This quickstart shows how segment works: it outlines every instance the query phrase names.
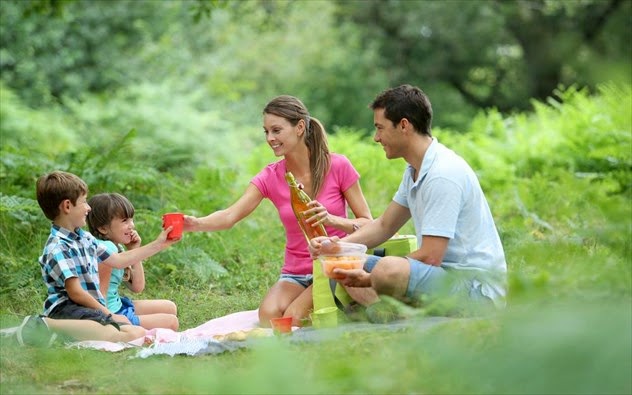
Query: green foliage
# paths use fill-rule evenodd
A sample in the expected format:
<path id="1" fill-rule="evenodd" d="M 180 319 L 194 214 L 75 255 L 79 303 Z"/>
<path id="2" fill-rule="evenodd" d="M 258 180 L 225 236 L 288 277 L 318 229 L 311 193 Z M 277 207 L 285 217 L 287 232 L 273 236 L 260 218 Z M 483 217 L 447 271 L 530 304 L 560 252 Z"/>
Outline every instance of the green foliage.
<path id="1" fill-rule="evenodd" d="M 0 3 L 0 12 L 3 21 L 0 33 L 1 62 L 2 78 L 31 105 L 44 105 L 68 98 L 80 98 L 85 92 L 101 92 L 120 87 L 134 80 L 139 74 L 129 73 L 140 67 L 135 57 L 139 49 L 156 34 L 157 26 L 147 22 L 160 18 L 161 2 L 120 0 L 108 2 L 76 0 L 54 8 L 55 13 L 48 14 L 50 7 L 41 1 L 37 2 L 11 0 Z"/>
<path id="2" fill-rule="evenodd" d="M 183 108 L 174 96 L 183 97 L 185 101 L 194 101 L 193 107 L 204 110 L 221 107 L 229 119 L 244 119 L 244 109 L 260 108 L 268 100 L 282 92 L 300 96 L 326 124 L 366 124 L 365 99 L 385 85 L 385 73 L 372 67 L 376 60 L 375 47 L 365 43 L 356 28 L 333 20 L 334 4 L 330 2 L 249 1 L 245 2 L 210 1 L 131 1 L 95 2 L 79 0 L 57 7 L 58 14 L 46 15 L 49 3 L 8 0 L 0 4 L 3 20 L 0 41 L 2 80 L 30 105 L 40 106 L 60 102 L 70 106 L 75 102 L 88 99 L 85 93 L 109 94 L 120 92 L 132 100 L 138 94 L 132 86 L 148 81 L 166 87 L 155 100 L 165 101 L 165 109 L 177 111 Z M 43 12 L 26 12 L 40 4 Z M 165 137 L 173 136 L 175 130 L 166 125 L 169 132 Z M 304 44 L 316 38 L 319 45 Z M 124 110 L 137 111 L 143 109 L 136 106 Z M 245 119 L 253 120 L 256 112 Z"/>
<path id="3" fill-rule="evenodd" d="M 403 1 L 393 0 L 385 7 L 382 0 L 338 1 L 337 16 L 341 22 L 353 21 L 363 37 L 375 45 L 380 55 L 377 66 L 388 71 L 389 85 L 411 82 L 422 86 L 434 99 L 433 104 L 440 109 L 436 118 L 441 125 L 460 128 L 467 124 L 459 120 L 465 106 L 468 113 L 471 108 L 498 108 L 504 113 L 529 109 L 529 99 L 545 100 L 559 84 L 569 85 L 574 83 L 593 88 L 603 81 L 605 76 L 614 81 L 630 84 L 630 16 L 632 12 L 632 3 L 615 0 L 558 1 L 554 0 L 508 1 Z"/>
<path id="4" fill-rule="evenodd" d="M 85 93 L 114 94 L 148 82 L 166 87 L 160 94 L 167 110 L 181 110 L 179 98 L 185 97 L 199 110 L 221 108 L 227 118 L 253 122 L 258 114 L 249 112 L 280 93 L 297 94 L 326 125 L 364 128 L 371 124 L 364 108 L 371 97 L 386 87 L 406 82 L 420 85 L 431 95 L 436 112 L 435 125 L 463 130 L 478 108 L 496 107 L 503 112 L 528 109 L 531 96 L 543 101 L 560 84 L 576 84 L 594 89 L 604 75 L 616 82 L 630 83 L 630 27 L 631 3 L 619 0 L 568 2 L 542 0 L 526 2 L 470 1 L 392 1 L 385 8 L 381 0 L 348 1 L 220 0 L 126 0 L 102 1 L 4 0 L 0 6 L 0 63 L 1 79 L 29 105 L 37 106 L 86 100 Z"/>

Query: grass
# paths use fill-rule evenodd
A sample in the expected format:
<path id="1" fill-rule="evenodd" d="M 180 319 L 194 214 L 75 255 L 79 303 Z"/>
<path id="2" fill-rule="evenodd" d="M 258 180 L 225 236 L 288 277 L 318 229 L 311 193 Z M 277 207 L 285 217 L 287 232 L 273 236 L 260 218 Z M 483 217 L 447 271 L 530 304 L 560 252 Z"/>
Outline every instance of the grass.
<path id="1" fill-rule="evenodd" d="M 112 353 L 98 351 L 56 348 L 44 350 L 20 347 L 3 341 L 2 354 L 3 367 L 1 375 L 2 393 L 54 394 L 59 393 L 232 394 L 255 393 L 278 394 L 331 394 L 335 393 L 368 394 L 396 393 L 541 394 L 628 394 L 632 388 L 630 381 L 630 304 L 623 301 L 606 306 L 553 301 L 542 305 L 526 304 L 516 305 L 492 319 L 456 320 L 423 330 L 415 327 L 397 331 L 346 332 L 339 330 L 335 335 L 320 341 L 292 342 L 291 337 L 259 339 L 247 348 L 230 353 L 192 357 L 182 356 L 155 356 L 144 359 L 135 358 L 135 350 Z"/>

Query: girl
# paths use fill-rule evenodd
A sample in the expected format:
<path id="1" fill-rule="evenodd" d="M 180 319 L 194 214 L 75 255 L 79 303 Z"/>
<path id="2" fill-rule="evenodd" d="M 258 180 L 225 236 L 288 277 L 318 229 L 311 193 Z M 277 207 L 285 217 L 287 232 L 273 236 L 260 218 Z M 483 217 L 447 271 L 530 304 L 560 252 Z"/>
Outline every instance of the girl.
<path id="1" fill-rule="evenodd" d="M 347 157 L 329 152 L 324 126 L 315 118 L 311 117 L 305 105 L 296 97 L 284 95 L 271 100 L 263 110 L 263 128 L 266 139 L 275 156 L 284 158 L 265 167 L 252 180 L 242 197 L 229 207 L 201 218 L 185 216 L 184 231 L 216 231 L 230 228 L 254 211 L 264 198 L 270 199 L 277 209 L 286 231 L 285 259 L 279 280 L 268 292 L 258 308 L 260 325 L 268 327 L 270 319 L 285 316 L 293 316 L 293 325 L 300 326 L 302 319 L 307 317 L 312 307 L 312 274 L 313 262 L 309 253 L 306 240 L 301 231 L 291 207 L 289 187 L 285 179 L 285 172 L 292 172 L 298 182 L 302 183 L 307 194 L 313 198 L 311 209 L 305 212 L 313 225 L 323 224 L 329 235 L 342 237 L 373 219 L 359 183 L 360 176 Z M 351 208 L 355 218 L 347 218 L 347 206 Z"/>
<path id="2" fill-rule="evenodd" d="M 179 325 L 176 304 L 169 300 L 132 300 L 119 294 L 119 285 L 123 282 L 131 292 L 138 293 L 143 291 L 145 286 L 145 279 L 142 260 L 125 269 L 118 269 L 105 265 L 99 265 L 98 272 L 99 276 L 101 293 L 105 296 L 108 309 L 116 314 L 126 316 L 131 324 L 141 326 L 146 329 L 161 328 L 167 328 L 176 331 Z M 122 246 L 129 250 L 141 246 L 141 239 L 135 228 L 133 219 L 134 213 L 134 207 L 128 199 L 118 193 L 104 193 L 93 196 L 88 203 L 92 210 L 87 215 L 87 220 L 90 232 L 104 243 L 112 254 L 124 251 Z"/>

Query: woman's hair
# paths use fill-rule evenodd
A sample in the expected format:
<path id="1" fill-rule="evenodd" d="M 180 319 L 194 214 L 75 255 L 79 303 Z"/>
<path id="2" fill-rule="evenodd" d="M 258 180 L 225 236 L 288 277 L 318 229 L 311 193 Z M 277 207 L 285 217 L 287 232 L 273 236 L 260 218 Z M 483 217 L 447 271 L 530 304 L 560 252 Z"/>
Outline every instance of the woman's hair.
<path id="1" fill-rule="evenodd" d="M 283 95 L 275 98 L 266 105 L 263 111 L 264 114 L 272 114 L 283 118 L 287 120 L 295 127 L 301 119 L 305 122 L 306 128 L 303 140 L 308 149 L 309 154 L 310 170 L 312 177 L 313 198 L 317 195 L 324 181 L 325 176 L 330 164 L 330 156 L 325 128 L 319 120 L 310 116 L 306 107 L 298 98 L 287 95 Z"/>
<path id="2" fill-rule="evenodd" d="M 59 206 L 63 200 L 69 199 L 73 205 L 77 205 L 77 200 L 80 196 L 88 194 L 88 186 L 83 180 L 74 174 L 61 171 L 53 171 L 53 172 L 40 176 L 36 183 L 36 194 L 37 200 L 43 212 L 48 219 L 53 220 L 60 214 Z"/>
<path id="3" fill-rule="evenodd" d="M 127 218 L 133 218 L 134 214 L 134 208 L 132 204 L 127 198 L 120 194 L 116 193 L 103 193 L 96 195 L 89 199 L 88 203 L 91 209 L 87 217 L 87 221 L 90 232 L 96 237 L 100 239 L 106 239 L 106 236 L 98 230 L 100 227 L 109 225 L 113 219 L 118 218 L 126 219 Z"/>

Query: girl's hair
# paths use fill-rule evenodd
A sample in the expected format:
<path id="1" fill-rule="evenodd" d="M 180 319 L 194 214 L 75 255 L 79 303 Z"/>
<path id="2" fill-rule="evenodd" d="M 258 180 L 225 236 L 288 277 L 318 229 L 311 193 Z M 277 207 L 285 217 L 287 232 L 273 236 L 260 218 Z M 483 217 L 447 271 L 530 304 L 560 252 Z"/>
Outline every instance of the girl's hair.
<path id="1" fill-rule="evenodd" d="M 113 219 L 118 218 L 126 219 L 134 217 L 134 208 L 132 204 L 127 198 L 120 194 L 116 193 L 104 193 L 96 195 L 89 199 L 88 203 L 92 210 L 88 213 L 87 220 L 90 232 L 96 237 L 100 239 L 106 239 L 106 236 L 98 230 L 100 227 L 109 225 Z"/>
<path id="2" fill-rule="evenodd" d="M 287 95 L 283 95 L 275 98 L 266 105 L 263 111 L 264 114 L 272 114 L 283 118 L 287 120 L 295 127 L 301 119 L 304 120 L 306 127 L 303 140 L 308 149 L 310 166 L 310 170 L 312 178 L 313 199 L 318 194 L 330 165 L 330 156 L 325 128 L 319 120 L 310 116 L 306 107 L 298 98 Z"/>

